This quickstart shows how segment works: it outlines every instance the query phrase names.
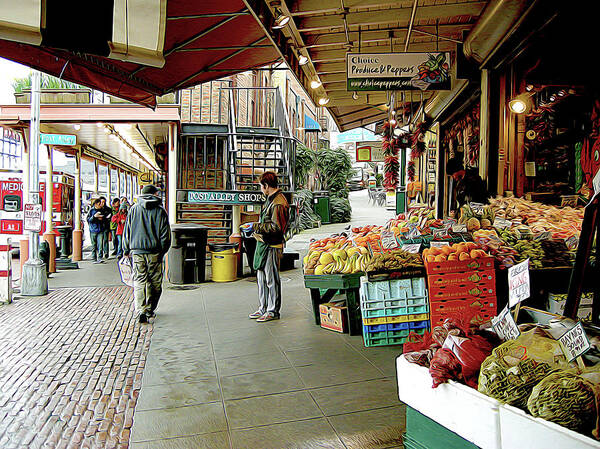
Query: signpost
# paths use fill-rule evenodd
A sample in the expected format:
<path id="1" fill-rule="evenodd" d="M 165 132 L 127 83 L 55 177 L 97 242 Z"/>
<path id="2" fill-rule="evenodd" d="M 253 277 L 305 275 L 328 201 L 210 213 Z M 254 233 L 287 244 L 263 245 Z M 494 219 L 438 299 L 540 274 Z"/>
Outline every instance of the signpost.
<path id="1" fill-rule="evenodd" d="M 64 145 L 71 146 L 76 145 L 76 135 L 50 134 L 40 134 L 40 144 L 51 145 Z"/>
<path id="2" fill-rule="evenodd" d="M 350 53 L 346 54 L 347 72 L 347 91 L 353 91 L 427 90 L 447 90 L 451 89 L 450 74 L 450 52 L 434 52 L 432 53 L 386 53 L 366 54 Z"/>

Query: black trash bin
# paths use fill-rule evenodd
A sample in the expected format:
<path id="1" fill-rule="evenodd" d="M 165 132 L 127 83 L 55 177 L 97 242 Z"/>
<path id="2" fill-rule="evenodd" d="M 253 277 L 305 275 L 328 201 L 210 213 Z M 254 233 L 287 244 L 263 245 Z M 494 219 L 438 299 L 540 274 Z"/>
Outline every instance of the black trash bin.
<path id="1" fill-rule="evenodd" d="M 208 228 L 206 226 L 190 223 L 171 225 L 172 238 L 171 247 L 168 253 L 168 273 L 169 281 L 174 284 L 188 284 L 205 282 L 206 278 L 205 272 L 206 268 L 206 252 Z"/>

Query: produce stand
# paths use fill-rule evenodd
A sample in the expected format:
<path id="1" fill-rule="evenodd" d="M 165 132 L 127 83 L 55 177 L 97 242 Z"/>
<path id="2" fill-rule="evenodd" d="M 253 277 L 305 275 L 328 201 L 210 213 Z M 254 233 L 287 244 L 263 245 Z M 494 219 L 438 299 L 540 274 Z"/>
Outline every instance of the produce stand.
<path id="1" fill-rule="evenodd" d="M 320 325 L 320 316 L 319 305 L 330 301 L 337 291 L 341 290 L 345 292 L 349 329 L 349 335 L 362 335 L 362 329 L 359 297 L 360 279 L 365 273 L 359 272 L 360 273 L 346 274 L 316 275 L 305 275 L 304 278 L 305 287 L 310 289 L 311 297 L 316 324 Z M 326 290 L 322 295 L 321 293 L 322 288 Z"/>
<path id="2" fill-rule="evenodd" d="M 431 376 L 426 368 L 410 363 L 401 355 L 396 361 L 399 399 L 407 405 L 407 427 L 405 441 L 405 447 L 409 448 L 446 449 L 479 447 L 483 449 L 547 449 L 553 447 L 564 449 L 585 449 L 600 448 L 600 443 L 586 436 L 545 420 L 533 417 L 514 407 L 503 404 L 462 384 L 452 381 L 433 389 Z M 441 429 L 423 418 L 420 413 L 445 429 Z"/>

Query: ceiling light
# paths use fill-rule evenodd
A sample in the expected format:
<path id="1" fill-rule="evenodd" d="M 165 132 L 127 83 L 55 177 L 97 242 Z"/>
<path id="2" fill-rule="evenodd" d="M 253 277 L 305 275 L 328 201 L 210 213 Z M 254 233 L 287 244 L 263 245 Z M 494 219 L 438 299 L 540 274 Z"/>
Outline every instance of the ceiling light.
<path id="1" fill-rule="evenodd" d="M 111 132 L 109 128 L 107 127 L 105 127 L 104 130 L 105 133 L 109 134 Z"/>
<path id="2" fill-rule="evenodd" d="M 286 26 L 290 20 L 290 17 L 282 13 L 281 9 L 280 9 L 276 7 L 274 11 L 274 15 L 275 19 L 274 24 L 271 29 L 280 29 Z"/>
<path id="3" fill-rule="evenodd" d="M 511 111 L 517 114 L 527 113 L 532 109 L 533 105 L 531 98 L 532 93 L 524 93 L 516 96 L 516 97 L 509 101 L 509 107 Z"/>
<path id="4" fill-rule="evenodd" d="M 312 89 L 316 89 L 322 85 L 322 82 L 319 80 L 314 80 L 310 82 L 310 85 Z"/>
<path id="5" fill-rule="evenodd" d="M 352 95 L 352 99 L 354 100 L 358 100 L 358 98 L 359 98 L 357 93 L 355 90 Z"/>
<path id="6" fill-rule="evenodd" d="M 552 94 L 549 99 L 550 99 L 551 103 L 552 102 L 556 101 L 556 97 L 557 98 L 554 94 Z"/>
<path id="7" fill-rule="evenodd" d="M 531 84 L 528 84 L 526 87 L 526 89 L 528 92 L 533 90 L 534 88 L 535 87 Z"/>
<path id="8" fill-rule="evenodd" d="M 102 127 L 105 125 L 101 122 L 97 122 L 96 124 L 98 127 Z"/>
<path id="9" fill-rule="evenodd" d="M 396 111 L 394 110 L 392 110 L 391 113 L 392 116 L 395 116 L 396 115 Z"/>
<path id="10" fill-rule="evenodd" d="M 396 121 L 396 120 L 392 118 L 389 123 L 390 123 L 391 126 L 395 126 L 397 122 Z"/>
<path id="11" fill-rule="evenodd" d="M 320 106 L 324 106 L 328 104 L 330 100 L 330 99 L 326 97 L 323 97 L 319 99 L 318 102 Z"/>
<path id="12" fill-rule="evenodd" d="M 309 61 L 308 57 L 304 55 L 300 54 L 298 59 L 299 65 L 306 65 Z"/>
<path id="13" fill-rule="evenodd" d="M 75 130 L 80 130 L 81 126 L 80 124 L 74 124 L 73 127 Z"/>

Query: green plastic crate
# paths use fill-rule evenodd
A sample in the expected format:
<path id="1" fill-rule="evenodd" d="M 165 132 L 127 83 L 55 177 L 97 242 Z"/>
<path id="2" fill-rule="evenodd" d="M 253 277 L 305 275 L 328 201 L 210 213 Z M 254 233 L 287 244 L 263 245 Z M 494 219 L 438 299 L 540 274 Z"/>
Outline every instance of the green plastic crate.
<path id="1" fill-rule="evenodd" d="M 440 424 L 419 412 L 411 407 L 406 406 L 406 432 L 404 436 L 404 445 L 406 449 L 479 449 L 477 446 L 461 437 Z"/>

